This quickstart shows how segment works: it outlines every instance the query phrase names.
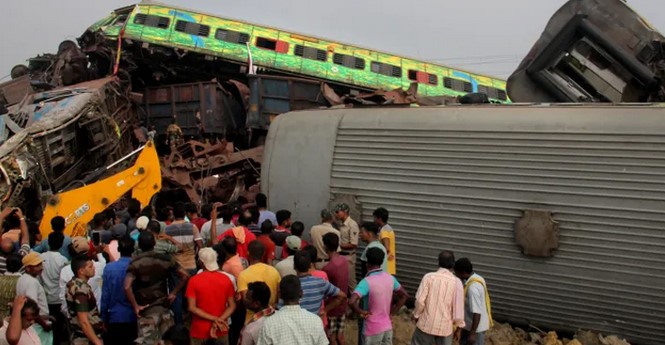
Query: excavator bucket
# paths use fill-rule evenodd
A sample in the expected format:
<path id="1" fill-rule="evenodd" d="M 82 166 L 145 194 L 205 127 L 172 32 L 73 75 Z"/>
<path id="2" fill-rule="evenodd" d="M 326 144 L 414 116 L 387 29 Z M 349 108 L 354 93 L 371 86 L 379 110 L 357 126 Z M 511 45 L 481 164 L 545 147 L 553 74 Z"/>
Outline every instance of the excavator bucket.
<path id="1" fill-rule="evenodd" d="M 66 226 L 64 233 L 70 236 L 87 236 L 87 224 L 93 219 L 94 215 L 102 211 L 118 200 L 128 192 L 143 205 L 148 205 L 153 195 L 160 191 L 162 182 L 159 160 L 154 143 L 148 141 L 136 160 L 134 165 L 109 177 L 101 179 L 85 186 L 57 194 L 52 196 L 47 203 L 40 226 L 40 231 L 44 240 L 52 230 L 50 222 L 53 217 L 60 216 L 64 217 Z"/>

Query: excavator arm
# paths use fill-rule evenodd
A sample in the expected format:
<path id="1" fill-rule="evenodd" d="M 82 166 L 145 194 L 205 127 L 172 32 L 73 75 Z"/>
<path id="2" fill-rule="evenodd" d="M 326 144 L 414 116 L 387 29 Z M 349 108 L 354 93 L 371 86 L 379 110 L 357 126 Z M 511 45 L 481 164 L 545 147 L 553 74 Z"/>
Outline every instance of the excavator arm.
<path id="1" fill-rule="evenodd" d="M 45 239 L 52 230 L 50 222 L 53 217 L 60 216 L 64 217 L 66 226 L 64 233 L 70 236 L 87 236 L 87 224 L 93 219 L 94 215 L 106 209 L 128 192 L 143 205 L 147 205 L 154 194 L 160 191 L 162 182 L 159 160 L 154 143 L 150 140 L 142 149 L 134 165 L 127 169 L 82 187 L 56 194 L 48 200 L 40 226 L 41 237 Z M 117 162 L 104 169 L 108 170 L 118 163 Z"/>

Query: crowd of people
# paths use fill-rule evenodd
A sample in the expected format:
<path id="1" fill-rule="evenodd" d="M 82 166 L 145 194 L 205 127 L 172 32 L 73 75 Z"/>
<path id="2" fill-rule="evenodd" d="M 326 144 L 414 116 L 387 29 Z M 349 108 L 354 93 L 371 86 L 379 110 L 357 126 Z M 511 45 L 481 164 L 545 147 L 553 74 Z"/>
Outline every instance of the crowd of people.
<path id="1" fill-rule="evenodd" d="M 266 195 L 258 194 L 254 204 L 214 204 L 201 206 L 180 202 L 158 209 L 141 205 L 133 199 L 116 209 L 112 207 L 96 215 L 89 226 L 88 236 L 70 237 L 64 234 L 65 219 L 57 216 L 50 221 L 52 232 L 44 240 L 19 209 L 6 209 L 0 215 L 4 230 L 0 250 L 0 310 L 5 318 L 0 333 L 0 344 L 119 344 L 192 344 L 255 345 L 292 344 L 296 345 L 345 344 L 348 337 L 357 337 L 359 345 L 385 345 L 393 343 L 392 315 L 401 310 L 410 296 L 397 279 L 395 232 L 389 224 L 389 211 L 380 207 L 373 212 L 374 221 L 358 224 L 350 215 L 350 207 L 343 203 L 320 212 L 321 223 L 310 227 L 307 240 L 303 222 L 293 221 L 289 210 L 268 211 Z M 451 344 L 455 337 L 464 345 L 483 344 L 485 331 L 492 326 L 490 300 L 484 279 L 474 272 L 471 262 L 466 257 L 456 261 L 452 252 L 443 250 L 438 257 L 439 269 L 424 276 L 416 293 L 413 316 L 417 327 L 410 342 L 414 345 Z M 347 317 L 358 323 L 358 334 L 346 334 Z"/>

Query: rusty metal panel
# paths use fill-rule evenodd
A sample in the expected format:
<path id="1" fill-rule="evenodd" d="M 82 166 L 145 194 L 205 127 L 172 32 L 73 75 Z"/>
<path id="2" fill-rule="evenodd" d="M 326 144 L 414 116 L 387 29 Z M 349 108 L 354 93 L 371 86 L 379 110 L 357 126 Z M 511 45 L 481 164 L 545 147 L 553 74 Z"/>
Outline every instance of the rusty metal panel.
<path id="1" fill-rule="evenodd" d="M 29 76 L 26 75 L 0 84 L 0 104 L 12 105 L 18 103 L 27 95 L 33 92 Z"/>
<path id="2" fill-rule="evenodd" d="M 315 108 L 328 106 L 328 104 L 322 92 L 323 82 L 309 80 L 299 78 L 258 75 L 249 76 L 250 95 L 249 110 L 247 116 L 247 128 L 267 129 L 272 121 L 277 115 L 291 111 L 298 110 Z"/>
<path id="3" fill-rule="evenodd" d="M 384 206 L 391 212 L 389 221 L 397 233 L 397 278 L 414 293 L 424 273 L 435 269 L 437 252 L 451 248 L 458 257 L 470 257 L 477 271 L 487 279 L 496 318 L 519 324 L 530 323 L 548 328 L 573 331 L 579 328 L 620 335 L 640 344 L 660 344 L 665 335 L 665 213 L 665 111 L 659 106 L 615 106 L 599 107 L 564 105 L 560 106 L 458 106 L 400 109 L 350 109 L 291 113 L 279 117 L 268 134 L 262 181 L 273 209 L 298 207 L 292 219 L 306 220 L 307 227 L 318 221 L 315 214 L 301 213 L 326 206 L 316 194 L 329 192 L 329 199 L 341 194 L 354 195 L 362 206 L 362 220 L 372 220 L 372 210 Z M 526 256 L 516 241 L 514 227 L 528 209 L 549 212 L 558 226 L 558 242 L 550 257 Z M 339 120 L 334 146 L 326 139 Z M 293 138 L 292 132 L 307 133 L 307 138 Z M 275 160 L 290 162 L 281 166 L 269 162 Z M 331 152 L 331 162 L 320 160 Z M 303 139 L 321 137 L 321 143 Z M 286 172 L 302 171 L 297 178 Z M 331 165 L 330 173 L 321 170 Z"/>
<path id="4" fill-rule="evenodd" d="M 199 137 L 202 127 L 207 134 L 224 134 L 227 123 L 226 114 L 230 106 L 229 100 L 221 86 L 215 82 L 192 83 L 178 84 L 147 88 L 144 97 L 144 105 L 147 115 L 149 125 L 154 125 L 158 133 L 165 133 L 167 128 L 175 118 L 184 135 Z"/>

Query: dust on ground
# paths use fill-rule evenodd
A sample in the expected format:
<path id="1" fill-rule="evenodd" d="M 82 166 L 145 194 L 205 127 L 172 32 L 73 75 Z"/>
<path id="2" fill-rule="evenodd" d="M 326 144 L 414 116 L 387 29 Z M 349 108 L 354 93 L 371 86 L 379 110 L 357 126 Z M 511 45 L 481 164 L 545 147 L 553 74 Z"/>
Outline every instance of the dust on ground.
<path id="1" fill-rule="evenodd" d="M 609 336 L 605 337 L 597 333 L 586 331 L 579 331 L 575 334 L 574 339 L 559 338 L 556 332 L 552 331 L 546 333 L 542 331 L 536 330 L 532 332 L 528 332 L 520 328 L 514 328 L 508 324 L 500 323 L 495 323 L 493 328 L 488 331 L 486 335 L 485 344 L 490 345 L 630 345 L 628 342 L 616 336 Z M 415 323 L 411 317 L 411 313 L 403 311 L 392 317 L 393 325 L 393 345 L 409 345 L 415 328 Z M 346 320 L 345 336 L 346 345 L 358 345 L 357 341 L 358 329 L 356 320 Z M 456 341 L 453 345 L 458 345 Z"/>

